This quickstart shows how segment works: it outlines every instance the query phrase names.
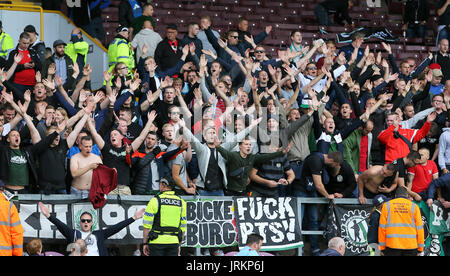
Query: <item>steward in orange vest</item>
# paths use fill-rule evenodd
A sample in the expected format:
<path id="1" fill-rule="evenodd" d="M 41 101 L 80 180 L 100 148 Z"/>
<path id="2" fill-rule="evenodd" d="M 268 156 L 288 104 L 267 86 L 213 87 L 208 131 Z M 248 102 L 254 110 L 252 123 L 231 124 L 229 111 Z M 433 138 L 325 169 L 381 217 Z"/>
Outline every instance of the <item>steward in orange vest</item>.
<path id="1" fill-rule="evenodd" d="M 23 229 L 21 224 L 19 215 L 17 209 L 14 204 L 6 199 L 3 193 L 5 185 L 0 179 L 0 256 L 23 256 Z"/>
<path id="2" fill-rule="evenodd" d="M 416 256 L 423 251 L 425 245 L 424 238 L 424 229 L 419 206 L 408 199 L 408 193 L 405 187 L 401 186 L 397 188 L 396 194 L 396 198 L 389 201 L 383 204 L 379 224 L 378 239 L 380 250 L 387 256 Z"/>

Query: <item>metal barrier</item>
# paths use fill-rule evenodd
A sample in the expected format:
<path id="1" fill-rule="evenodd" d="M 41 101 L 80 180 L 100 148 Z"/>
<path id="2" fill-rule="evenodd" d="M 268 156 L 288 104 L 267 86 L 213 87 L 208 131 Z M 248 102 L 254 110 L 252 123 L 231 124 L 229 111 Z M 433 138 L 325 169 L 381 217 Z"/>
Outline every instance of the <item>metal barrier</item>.
<path id="1" fill-rule="evenodd" d="M 35 202 L 50 200 L 65 200 L 70 201 L 83 200 L 82 196 L 66 195 L 51 195 L 29 194 L 24 195 L 19 195 L 13 200 L 18 202 L 23 201 L 37 201 Z M 329 199 L 321 198 L 297 198 L 297 206 L 298 214 L 301 214 L 302 209 L 302 205 L 307 204 L 316 204 L 327 205 L 331 202 Z M 140 201 L 149 201 L 153 196 L 132 195 L 132 196 L 121 195 L 119 199 L 117 195 L 109 195 L 107 200 L 113 200 Z M 336 198 L 338 199 L 334 199 L 334 204 L 339 205 L 360 205 L 358 199 L 354 198 L 344 198 L 340 199 Z M 302 220 L 299 220 L 299 224 L 302 235 L 323 235 L 324 231 L 307 231 L 302 229 Z M 183 199 L 201 199 L 201 196 L 182 196 Z M 301 256 L 303 255 L 303 247 L 298 247 L 298 255 Z M 203 197 L 210 199 L 220 198 L 224 199 L 225 198 L 232 199 L 232 197 L 213 197 Z M 373 200 L 367 199 L 367 205 L 371 205 Z M 196 253 L 198 255 L 200 255 L 200 248 L 197 248 Z"/>
<path id="2" fill-rule="evenodd" d="M 21 11 L 32 12 L 39 11 L 40 15 L 40 40 L 44 42 L 44 14 L 43 16 L 44 11 L 42 7 L 40 6 L 31 5 L 13 4 L 0 4 L 0 9 L 2 10 Z"/>

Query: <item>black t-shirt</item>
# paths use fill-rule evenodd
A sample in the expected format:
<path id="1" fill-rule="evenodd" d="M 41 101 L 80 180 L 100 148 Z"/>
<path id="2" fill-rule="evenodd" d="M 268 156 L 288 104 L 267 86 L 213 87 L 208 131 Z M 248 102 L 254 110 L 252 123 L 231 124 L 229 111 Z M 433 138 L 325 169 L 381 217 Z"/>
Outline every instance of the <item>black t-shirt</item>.
<path id="1" fill-rule="evenodd" d="M 54 147 L 50 147 L 39 156 L 39 178 L 40 182 L 49 182 L 56 185 L 62 184 L 58 186 L 65 187 L 64 180 L 65 182 L 66 172 L 65 162 L 66 158 L 68 149 L 68 145 L 66 140 L 60 140 L 59 145 Z"/>
<path id="2" fill-rule="evenodd" d="M 218 190 L 223 189 L 223 175 L 217 161 L 218 159 L 218 151 L 214 148 L 210 148 L 211 153 L 207 171 L 205 179 L 205 189 L 209 191 L 214 191 Z"/>
<path id="3" fill-rule="evenodd" d="M 307 178 L 311 178 L 314 175 L 323 175 L 323 172 L 325 168 L 325 164 L 323 159 L 321 156 L 323 154 L 316 153 L 312 153 L 305 159 L 302 165 L 303 165 L 302 173 L 301 177 L 299 181 L 294 181 L 293 186 L 295 188 L 300 190 L 301 191 L 305 191 L 306 186 L 308 181 Z"/>
<path id="4" fill-rule="evenodd" d="M 404 162 L 403 158 L 399 158 L 393 162 L 397 167 L 397 172 L 399 173 L 398 177 L 400 178 L 404 178 L 406 182 L 407 168 Z M 395 177 L 395 172 L 394 175 Z"/>
<path id="5" fill-rule="evenodd" d="M 130 182 L 130 167 L 126 161 L 126 146 L 124 145 L 120 148 L 116 148 L 109 144 L 105 144 L 101 152 L 103 157 L 103 161 L 104 165 L 110 168 L 116 168 L 118 176 L 118 185 L 122 185 L 129 186 Z"/>
<path id="6" fill-rule="evenodd" d="M 129 140 L 134 141 L 140 134 L 142 130 L 142 128 L 139 124 L 135 123 L 132 122 L 127 128 L 127 133 L 126 135 Z"/>
<path id="7" fill-rule="evenodd" d="M 170 122 L 170 118 L 168 117 L 170 105 L 171 106 L 173 105 L 180 106 L 177 99 L 176 98 L 172 104 L 166 103 L 166 102 L 159 99 L 157 99 L 153 105 L 154 106 L 151 106 L 149 111 L 154 110 L 156 111 L 158 115 L 155 120 L 155 124 L 156 124 L 159 130 L 161 130 L 163 125 Z"/>
<path id="8" fill-rule="evenodd" d="M 332 173 L 332 168 L 327 168 L 328 173 L 329 177 L 329 181 L 326 187 L 327 192 L 330 194 L 338 193 L 343 194 L 344 198 L 352 197 L 352 193 L 356 186 L 356 181 L 354 172 L 350 165 L 345 161 L 341 165 L 339 172 L 334 176 Z"/>

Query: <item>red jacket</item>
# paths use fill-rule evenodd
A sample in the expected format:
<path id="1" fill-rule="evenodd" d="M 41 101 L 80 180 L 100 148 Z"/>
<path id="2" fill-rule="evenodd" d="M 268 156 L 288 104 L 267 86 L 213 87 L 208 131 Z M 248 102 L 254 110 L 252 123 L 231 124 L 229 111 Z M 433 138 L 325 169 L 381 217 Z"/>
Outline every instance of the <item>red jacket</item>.
<path id="1" fill-rule="evenodd" d="M 100 164 L 97 168 L 93 170 L 92 181 L 89 196 L 90 201 L 93 205 L 94 209 L 102 208 L 106 202 L 106 195 L 117 187 L 117 171 L 102 164 Z"/>
<path id="2" fill-rule="evenodd" d="M 385 145 L 385 164 L 391 163 L 397 159 L 406 157 L 410 152 L 409 146 L 400 138 L 396 139 L 394 136 L 395 125 L 392 125 L 380 133 L 378 137 L 380 143 Z M 417 143 L 419 141 L 425 137 L 430 130 L 431 124 L 427 120 L 420 130 L 412 129 L 404 129 L 399 126 L 398 132 L 407 139 L 413 144 Z"/>

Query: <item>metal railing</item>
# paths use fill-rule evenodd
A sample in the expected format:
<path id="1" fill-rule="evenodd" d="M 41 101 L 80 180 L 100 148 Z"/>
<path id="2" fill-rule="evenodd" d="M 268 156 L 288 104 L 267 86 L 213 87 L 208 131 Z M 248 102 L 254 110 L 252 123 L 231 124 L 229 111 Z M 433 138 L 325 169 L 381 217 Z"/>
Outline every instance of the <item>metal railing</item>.
<path id="1" fill-rule="evenodd" d="M 31 5 L 15 4 L 0 4 L 0 10 L 17 11 L 34 12 L 39 11 L 40 15 L 40 40 L 44 42 L 44 14 L 43 16 L 44 11 L 42 7 L 40 6 Z"/>
<path id="2" fill-rule="evenodd" d="M 84 200 L 81 196 L 69 195 L 52 195 L 30 194 L 26 194 L 22 195 L 19 195 L 14 201 L 34 201 L 36 202 L 41 201 L 45 202 L 47 200 L 66 200 L 72 202 L 79 200 Z M 297 198 L 297 208 L 299 216 L 301 215 L 302 205 L 307 204 L 316 204 L 327 205 L 330 203 L 330 199 L 320 198 L 305 198 Z M 153 196 L 134 195 L 130 196 L 125 195 L 121 195 L 119 200 L 142 202 L 149 201 Z M 360 205 L 358 199 L 354 198 L 344 198 L 338 199 L 334 199 L 334 205 Z M 324 231 L 310 231 L 302 229 L 302 220 L 299 220 L 300 231 L 303 236 L 314 235 L 323 235 Z M 183 199 L 192 200 L 197 199 L 201 199 L 201 196 L 182 196 Z M 109 195 L 107 199 L 113 201 L 118 199 L 118 195 Z M 203 198 L 214 199 L 220 198 L 223 199 L 232 199 L 232 197 L 208 197 Z M 298 247 L 298 255 L 301 256 L 303 255 L 303 247 Z M 367 199 L 366 205 L 371 205 L 373 200 Z M 197 248 L 196 253 L 198 255 L 200 255 L 200 248 Z"/>

